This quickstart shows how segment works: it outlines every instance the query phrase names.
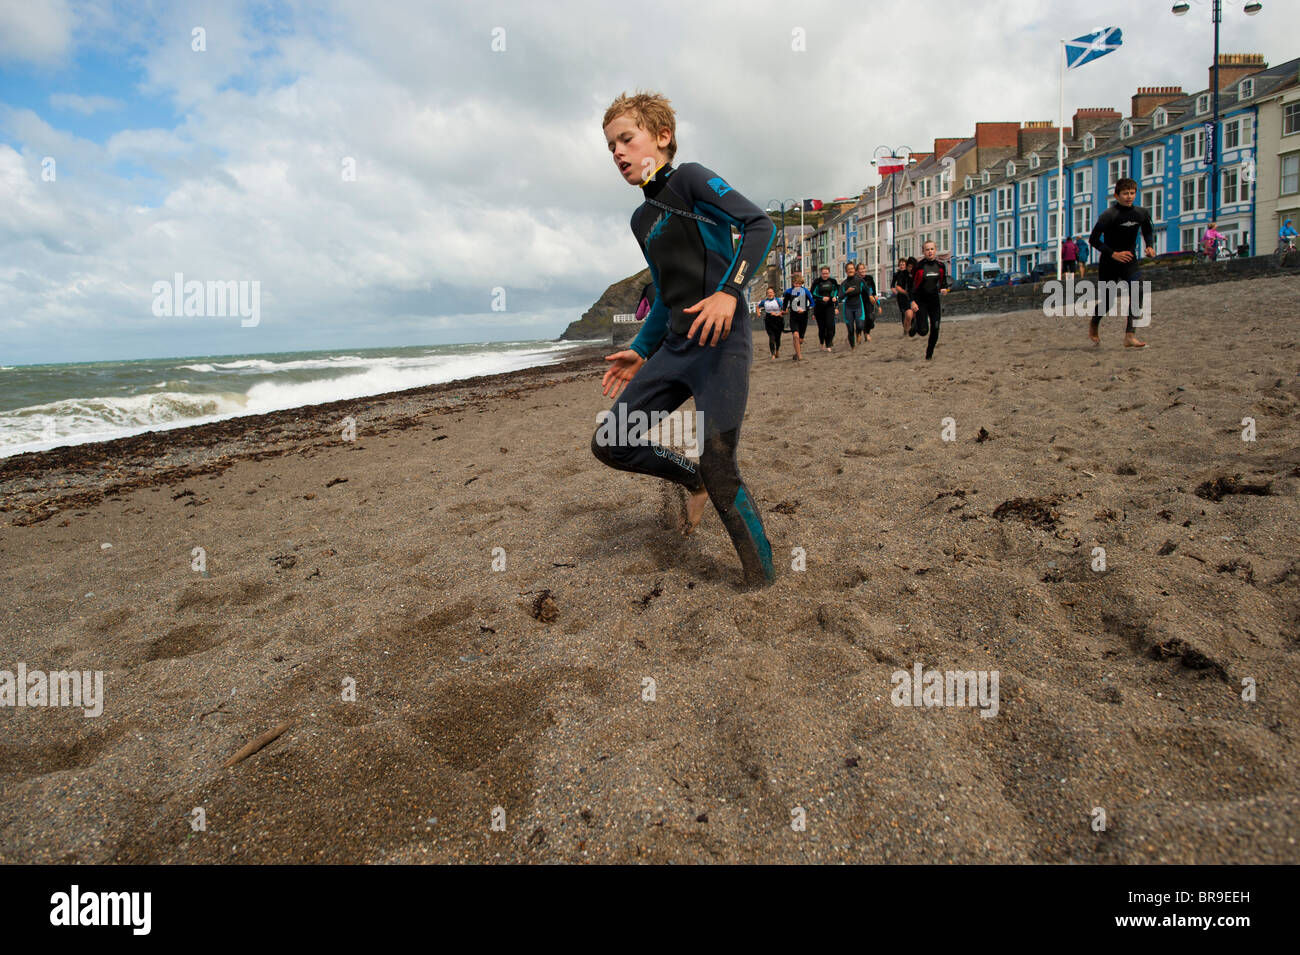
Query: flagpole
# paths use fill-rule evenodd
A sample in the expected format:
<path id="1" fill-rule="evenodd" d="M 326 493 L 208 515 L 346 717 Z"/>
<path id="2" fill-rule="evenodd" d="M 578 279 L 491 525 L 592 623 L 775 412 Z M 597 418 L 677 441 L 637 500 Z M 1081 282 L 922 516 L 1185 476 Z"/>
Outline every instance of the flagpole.
<path id="1" fill-rule="evenodd" d="M 875 247 L 874 252 L 875 280 L 878 296 L 882 285 L 882 278 L 879 259 L 880 247 L 878 216 L 878 195 L 880 182 L 877 182 L 873 188 L 873 232 Z"/>
<path id="2" fill-rule="evenodd" d="M 1061 56 L 1060 75 L 1060 92 L 1058 126 L 1058 170 L 1057 181 L 1058 189 L 1057 212 L 1057 249 L 1055 250 L 1057 281 L 1060 282 L 1062 277 L 1062 259 L 1061 248 L 1064 240 L 1063 229 L 1064 190 L 1063 185 L 1063 169 L 1064 147 L 1063 139 L 1064 121 L 1064 84 L 1066 61 L 1066 40 L 1061 40 L 1060 45 Z"/>

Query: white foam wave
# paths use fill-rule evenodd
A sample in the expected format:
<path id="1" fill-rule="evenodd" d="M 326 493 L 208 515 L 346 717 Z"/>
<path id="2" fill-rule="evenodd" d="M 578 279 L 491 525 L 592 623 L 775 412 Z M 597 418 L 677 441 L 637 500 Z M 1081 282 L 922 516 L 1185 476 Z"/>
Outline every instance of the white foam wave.
<path id="1" fill-rule="evenodd" d="M 410 389 L 483 375 L 503 373 L 559 360 L 572 343 L 550 343 L 542 346 L 505 351 L 486 351 L 405 358 L 375 358 L 362 363 L 360 372 L 296 382 L 262 381 L 242 392 L 194 393 L 174 390 L 151 394 L 66 400 L 0 413 L 0 456 L 90 442 L 255 414 Z M 335 369 L 349 366 L 332 361 L 317 361 L 312 367 Z M 278 365 L 304 367 L 312 363 L 285 362 Z M 174 387 L 186 379 L 159 383 Z M 245 361 L 227 364 L 249 367 Z M 343 361 L 361 361 L 345 355 Z"/>
<path id="2" fill-rule="evenodd" d="M 67 399 L 42 405 L 32 406 L 0 414 L 0 455 L 113 438 L 207 418 L 221 417 L 241 413 L 247 403 L 247 396 L 239 393 L 196 394 L 180 392 L 162 392 L 124 397 L 101 397 L 85 399 Z"/>

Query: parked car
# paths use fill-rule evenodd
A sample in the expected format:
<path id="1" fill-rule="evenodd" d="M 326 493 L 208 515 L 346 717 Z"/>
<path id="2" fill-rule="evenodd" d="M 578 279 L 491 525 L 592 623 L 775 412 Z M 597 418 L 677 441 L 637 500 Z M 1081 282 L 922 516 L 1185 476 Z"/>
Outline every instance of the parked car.
<path id="1" fill-rule="evenodd" d="M 998 287 L 1009 286 L 1012 282 L 1012 273 L 1001 273 L 988 282 L 988 287 Z"/>
<path id="2" fill-rule="evenodd" d="M 1053 261 L 1049 262 L 1041 262 L 1035 266 L 1030 272 L 1026 281 L 1035 284 L 1046 281 L 1055 280 L 1057 272 L 1057 263 Z"/>
<path id="3" fill-rule="evenodd" d="M 951 291 L 957 291 L 972 290 L 982 288 L 982 284 L 964 278 L 958 280 L 951 285 Z"/>

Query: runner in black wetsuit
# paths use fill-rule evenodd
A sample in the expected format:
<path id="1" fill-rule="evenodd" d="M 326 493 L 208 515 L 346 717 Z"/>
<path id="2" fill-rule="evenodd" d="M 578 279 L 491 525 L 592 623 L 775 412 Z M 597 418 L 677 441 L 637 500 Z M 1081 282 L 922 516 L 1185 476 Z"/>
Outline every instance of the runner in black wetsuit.
<path id="1" fill-rule="evenodd" d="M 948 291 L 948 279 L 946 265 L 936 258 L 937 246 L 933 241 L 926 241 L 923 245 L 923 258 L 917 263 L 912 275 L 912 297 L 916 314 L 914 318 L 917 334 L 925 335 L 928 327 L 928 340 L 925 359 L 932 359 L 939 333 L 941 314 L 940 297 Z"/>
<path id="2" fill-rule="evenodd" d="M 846 267 L 846 274 L 840 289 L 840 293 L 842 305 L 841 317 L 846 325 L 848 341 L 852 351 L 856 346 L 857 336 L 857 326 L 862 316 L 861 283 L 857 276 L 856 263 L 850 261 Z"/>
<path id="3" fill-rule="evenodd" d="M 839 283 L 831 277 L 829 267 L 823 266 L 819 277 L 810 288 L 814 301 L 814 317 L 818 325 L 819 341 L 824 350 L 831 351 L 835 328 L 835 310 L 840 294 Z"/>
<path id="4" fill-rule="evenodd" d="M 788 312 L 795 353 L 792 360 L 801 361 L 801 346 L 807 330 L 808 315 L 813 305 L 812 295 L 803 284 L 803 279 L 801 273 L 795 273 L 792 278 L 794 285 L 786 290 L 783 301 L 783 308 Z"/>
<path id="5" fill-rule="evenodd" d="M 1115 203 L 1098 218 L 1090 235 L 1089 245 L 1099 250 L 1098 281 L 1103 283 L 1126 282 L 1130 288 L 1125 347 L 1145 347 L 1146 343 L 1139 340 L 1135 333 L 1134 318 L 1141 315 L 1141 277 L 1134 251 L 1140 232 L 1148 258 L 1155 255 L 1153 226 L 1148 210 L 1133 205 L 1137 192 L 1137 184 L 1132 178 L 1120 178 L 1115 185 Z M 1090 321 L 1089 338 L 1099 345 L 1099 322 L 1111 303 L 1106 295 L 1098 294 L 1095 318 Z"/>
<path id="6" fill-rule="evenodd" d="M 630 224 L 649 265 L 658 293 L 655 305 L 630 348 L 606 357 L 611 363 L 603 379 L 603 393 L 615 396 L 613 408 L 592 437 L 592 453 L 610 467 L 657 476 L 681 484 L 691 493 L 684 530 L 689 533 L 702 515 L 705 496 L 713 502 L 739 554 L 747 585 L 762 586 L 776 579 L 771 551 L 758 508 L 738 473 L 737 443 L 746 405 L 752 353 L 751 332 L 743 295 L 744 287 L 765 260 L 776 230 L 768 216 L 710 170 L 691 162 L 674 169 L 670 162 L 676 151 L 675 117 L 665 97 L 640 92 L 632 97 L 620 96 L 606 112 L 604 129 L 611 154 L 626 182 L 641 186 L 645 201 L 634 211 Z M 671 412 L 692 396 L 703 424 L 699 464 L 645 439 L 648 414 Z M 733 251 L 732 226 L 741 233 L 741 245 Z"/>
<path id="7" fill-rule="evenodd" d="M 874 318 L 877 305 L 877 291 L 875 287 L 874 280 L 867 272 L 865 263 L 857 263 L 857 274 L 860 284 L 864 316 L 859 331 L 859 340 L 870 341 L 870 333 L 873 329 L 875 323 Z"/>
<path id="8" fill-rule="evenodd" d="M 891 279 L 891 288 L 895 295 L 900 314 L 904 335 L 910 334 L 910 324 L 907 314 L 911 306 L 911 299 L 908 291 L 911 285 L 910 266 L 915 261 L 908 259 L 900 259 L 898 269 Z"/>

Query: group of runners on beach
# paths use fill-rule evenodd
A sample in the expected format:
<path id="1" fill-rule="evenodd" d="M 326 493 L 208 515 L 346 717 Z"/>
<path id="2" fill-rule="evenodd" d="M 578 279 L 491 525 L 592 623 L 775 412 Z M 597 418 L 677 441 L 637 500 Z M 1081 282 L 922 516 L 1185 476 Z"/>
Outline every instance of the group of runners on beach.
<path id="1" fill-rule="evenodd" d="M 802 360 L 802 344 L 807 332 L 809 312 L 816 322 L 820 349 L 833 353 L 837 325 L 842 321 L 846 327 L 849 349 L 854 350 L 860 341 L 870 342 L 876 316 L 884 311 L 875 283 L 863 263 L 849 261 L 843 282 L 831 277 L 829 267 L 822 265 L 819 276 L 809 288 L 804 286 L 802 273 L 795 272 L 792 278 L 793 285 L 779 298 L 773 285 L 767 287 L 765 296 L 755 307 L 755 314 L 763 317 L 768 337 L 771 360 L 778 359 L 787 317 L 794 347 L 793 361 Z M 938 338 L 941 315 L 941 297 L 949 287 L 947 264 L 938 259 L 936 243 L 928 240 L 923 246 L 923 258 L 900 259 L 889 288 L 897 300 L 904 334 L 911 337 L 920 336 L 927 339 L 926 359 L 932 359 Z"/>
<path id="2" fill-rule="evenodd" d="M 717 174 L 697 163 L 671 164 L 677 149 L 675 112 L 661 94 L 641 93 L 618 96 L 606 111 L 602 125 L 611 157 L 625 183 L 641 189 L 641 200 L 631 217 L 631 229 L 648 264 L 656 295 L 631 346 L 607 356 L 601 391 L 615 403 L 603 414 L 591 441 L 592 454 L 609 467 L 663 478 L 684 489 L 681 532 L 691 534 L 711 500 L 738 553 L 747 587 L 763 587 L 776 581 L 775 564 L 758 505 L 739 474 L 738 443 L 747 403 L 753 348 L 745 288 L 764 265 L 776 231 L 770 217 Z M 789 315 L 797 361 L 811 311 L 823 350 L 832 352 L 837 322 L 845 321 L 851 348 L 871 336 L 880 296 L 865 268 L 856 263 L 843 282 L 831 279 L 828 267 L 805 289 L 800 275 L 779 300 L 773 287 L 756 310 L 765 316 L 773 359 L 779 351 L 784 316 Z M 1134 205 L 1137 183 L 1125 177 L 1116 184 L 1114 205 L 1099 217 L 1088 243 L 1099 252 L 1099 279 L 1138 285 L 1137 242 L 1142 239 L 1147 257 L 1154 255 L 1152 225 L 1148 212 Z M 925 242 L 921 260 L 902 260 L 890 283 L 903 317 L 903 333 L 927 339 L 926 359 L 933 357 L 941 319 L 940 297 L 948 290 L 948 273 L 932 242 Z M 691 398 L 701 425 L 698 461 L 649 440 L 647 432 Z M 1140 314 L 1136 296 L 1130 305 L 1125 346 L 1145 347 L 1135 336 L 1133 318 Z M 1101 306 L 1089 326 L 1089 337 L 1097 343 Z M 732 227 L 741 233 L 739 245 L 732 244 Z"/>

